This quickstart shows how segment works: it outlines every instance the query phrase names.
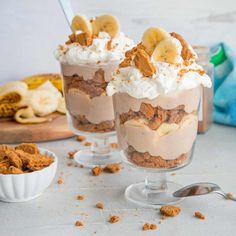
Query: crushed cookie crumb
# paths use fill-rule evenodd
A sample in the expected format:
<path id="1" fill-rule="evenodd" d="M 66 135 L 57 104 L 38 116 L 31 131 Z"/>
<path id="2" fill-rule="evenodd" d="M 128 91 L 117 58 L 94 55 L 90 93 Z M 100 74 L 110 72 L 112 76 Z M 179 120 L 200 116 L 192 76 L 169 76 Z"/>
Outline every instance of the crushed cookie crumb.
<path id="1" fill-rule="evenodd" d="M 115 223 L 119 221 L 120 221 L 120 217 L 116 215 L 110 215 L 110 217 L 108 221 L 110 223 Z"/>
<path id="2" fill-rule="evenodd" d="M 74 164 L 72 163 L 67 163 L 67 166 L 70 167 Z"/>
<path id="3" fill-rule="evenodd" d="M 96 166 L 91 169 L 93 170 L 91 170 L 93 175 L 95 176 L 99 176 L 103 171 L 102 167 L 98 166 Z"/>
<path id="4" fill-rule="evenodd" d="M 177 174 L 175 173 L 171 173 L 171 176 L 175 176 Z"/>
<path id="5" fill-rule="evenodd" d="M 107 43 L 107 50 L 111 50 L 112 48 L 112 39 L 113 41 L 112 37 Z"/>
<path id="6" fill-rule="evenodd" d="M 114 149 L 118 149 L 119 147 L 118 143 L 112 143 L 111 142 L 110 147 Z"/>
<path id="7" fill-rule="evenodd" d="M 231 201 L 234 197 L 233 194 L 229 192 L 228 194 L 227 192 L 227 199 L 231 199 Z"/>
<path id="8" fill-rule="evenodd" d="M 160 209 L 160 213 L 165 216 L 170 217 L 174 217 L 178 215 L 180 213 L 181 209 L 178 207 L 170 205 L 165 205 L 164 207 L 163 205 Z"/>
<path id="9" fill-rule="evenodd" d="M 121 167 L 119 163 L 115 163 L 113 164 L 109 164 L 104 167 L 103 171 L 105 172 L 112 173 L 116 173 L 120 171 Z"/>
<path id="10" fill-rule="evenodd" d="M 86 140 L 86 137 L 81 135 L 78 135 L 76 138 L 77 141 L 82 142 Z"/>
<path id="11" fill-rule="evenodd" d="M 91 146 L 93 144 L 90 142 L 86 142 L 85 141 L 84 146 Z"/>
<path id="12" fill-rule="evenodd" d="M 96 204 L 96 208 L 103 209 L 104 207 L 103 203 L 99 202 Z"/>
<path id="13" fill-rule="evenodd" d="M 77 150 L 73 151 L 68 152 L 68 157 L 71 159 L 73 159 L 75 154 L 77 151 Z"/>
<path id="14" fill-rule="evenodd" d="M 77 200 L 84 200 L 85 198 L 85 196 L 83 195 L 78 195 L 77 198 Z"/>
<path id="15" fill-rule="evenodd" d="M 195 212 L 194 216 L 199 219 L 204 220 L 205 218 L 205 216 L 200 212 Z"/>
<path id="16" fill-rule="evenodd" d="M 63 180 L 60 176 L 58 180 L 57 181 L 57 182 L 59 185 L 63 184 Z"/>
<path id="17" fill-rule="evenodd" d="M 143 228 L 144 231 L 151 230 L 156 230 L 157 229 L 157 225 L 153 223 L 152 224 L 146 223 L 145 223 L 142 228 Z"/>
<path id="18" fill-rule="evenodd" d="M 80 221 L 77 220 L 74 225 L 77 227 L 80 227 L 85 225 Z"/>

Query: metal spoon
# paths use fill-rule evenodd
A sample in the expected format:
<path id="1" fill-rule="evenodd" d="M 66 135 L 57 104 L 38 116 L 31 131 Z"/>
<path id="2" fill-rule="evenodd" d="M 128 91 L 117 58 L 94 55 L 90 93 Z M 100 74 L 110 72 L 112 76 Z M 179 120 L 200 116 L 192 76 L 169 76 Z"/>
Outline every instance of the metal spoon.
<path id="1" fill-rule="evenodd" d="M 201 182 L 199 183 L 195 183 L 182 188 L 173 193 L 173 196 L 176 197 L 185 197 L 203 195 L 212 193 L 216 193 L 222 195 L 225 199 L 229 199 L 235 201 L 236 201 L 236 198 L 234 197 L 230 194 L 225 193 L 217 184 L 205 182 Z"/>

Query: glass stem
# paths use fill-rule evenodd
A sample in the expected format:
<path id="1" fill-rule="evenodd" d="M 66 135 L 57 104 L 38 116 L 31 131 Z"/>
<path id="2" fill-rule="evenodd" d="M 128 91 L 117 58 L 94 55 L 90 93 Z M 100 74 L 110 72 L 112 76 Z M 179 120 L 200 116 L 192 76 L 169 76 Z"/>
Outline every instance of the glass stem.
<path id="1" fill-rule="evenodd" d="M 164 173 L 149 173 L 146 175 L 145 182 L 145 187 L 146 191 L 155 192 L 163 192 L 167 190 L 167 183 L 166 174 Z"/>
<path id="2" fill-rule="evenodd" d="M 93 142 L 92 151 L 96 154 L 100 154 L 104 155 L 105 154 L 109 154 L 110 150 L 110 148 L 109 137 L 107 136 L 104 136 L 100 137 L 94 138 Z"/>

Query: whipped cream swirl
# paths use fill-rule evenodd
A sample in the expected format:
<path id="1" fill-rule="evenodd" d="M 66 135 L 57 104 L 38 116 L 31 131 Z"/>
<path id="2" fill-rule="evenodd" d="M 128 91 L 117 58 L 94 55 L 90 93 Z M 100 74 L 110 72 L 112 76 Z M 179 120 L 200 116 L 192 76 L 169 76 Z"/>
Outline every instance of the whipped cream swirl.
<path id="1" fill-rule="evenodd" d="M 111 47 L 110 51 L 107 47 L 107 44 L 111 39 L 110 35 L 105 32 L 100 32 L 97 38 L 94 38 L 92 44 L 89 46 L 82 46 L 78 43 L 73 43 L 69 45 L 59 46 L 55 51 L 55 57 L 62 63 L 66 63 L 74 65 L 79 64 L 106 63 L 112 61 L 121 61 L 124 57 L 124 53 L 131 48 L 134 44 L 132 40 L 125 36 L 122 32 L 116 37 L 112 39 Z"/>
<path id="2" fill-rule="evenodd" d="M 164 62 L 157 62 L 152 59 L 152 62 L 156 68 L 156 73 L 151 77 L 146 77 L 133 65 L 126 67 L 120 69 L 114 73 L 112 81 L 108 84 L 107 89 L 107 94 L 111 96 L 115 93 L 120 92 L 128 93 L 131 96 L 137 98 L 144 98 L 153 99 L 160 95 L 162 95 L 170 93 L 198 87 L 200 85 L 210 88 L 212 84 L 210 79 L 207 74 L 200 75 L 199 71 L 203 71 L 203 68 L 197 64 L 195 62 L 188 66 L 185 66 L 183 62 L 176 64 L 171 64 Z M 182 69 L 187 71 L 185 73 L 181 73 Z"/>

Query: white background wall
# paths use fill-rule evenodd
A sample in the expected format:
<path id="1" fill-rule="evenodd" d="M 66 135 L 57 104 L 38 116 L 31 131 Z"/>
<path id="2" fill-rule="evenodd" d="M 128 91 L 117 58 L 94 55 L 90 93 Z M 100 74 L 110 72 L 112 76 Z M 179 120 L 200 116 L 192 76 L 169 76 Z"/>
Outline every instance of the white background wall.
<path id="1" fill-rule="evenodd" d="M 92 16 L 105 13 L 110 13 L 116 15 L 120 20 L 122 30 L 136 41 L 140 39 L 142 32 L 149 26 L 160 26 L 165 28 L 170 31 L 176 31 L 182 33 L 192 44 L 208 44 L 220 41 L 224 41 L 231 45 L 236 50 L 236 0 L 71 0 L 75 12 Z M 53 52 L 57 45 L 65 41 L 69 33 L 69 29 L 59 6 L 57 0 L 0 0 L 0 64 L 0 82 L 8 80 L 15 80 L 34 73 L 49 72 L 59 72 L 58 62 L 54 59 Z"/>

